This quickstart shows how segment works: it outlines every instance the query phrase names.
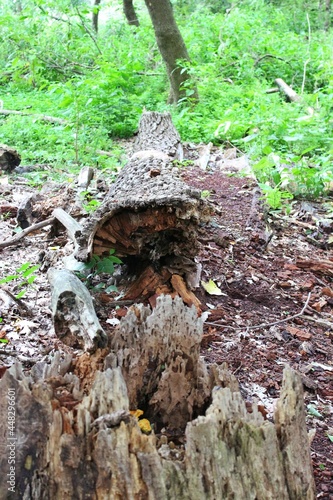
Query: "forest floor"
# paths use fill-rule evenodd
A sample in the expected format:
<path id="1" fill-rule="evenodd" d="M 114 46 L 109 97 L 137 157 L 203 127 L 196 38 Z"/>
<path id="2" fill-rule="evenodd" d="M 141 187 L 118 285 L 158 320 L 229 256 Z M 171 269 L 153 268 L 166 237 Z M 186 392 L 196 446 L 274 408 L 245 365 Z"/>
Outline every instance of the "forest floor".
<path id="1" fill-rule="evenodd" d="M 238 380 L 249 410 L 252 404 L 257 404 L 266 418 L 272 419 L 275 403 L 279 396 L 284 365 L 289 365 L 301 374 L 305 393 L 306 420 L 312 440 L 311 451 L 318 498 L 333 500 L 333 317 L 333 260 L 332 255 L 333 201 L 329 199 L 314 202 L 298 201 L 292 204 L 290 213 L 270 212 L 263 207 L 260 192 L 254 178 L 236 175 L 239 167 L 246 165 L 246 158 L 227 157 L 213 147 L 206 169 L 198 166 L 199 148 L 189 144 L 186 157 L 194 163 L 181 169 L 182 176 L 187 183 L 205 192 L 215 211 L 210 223 L 200 226 L 199 238 L 201 245 L 198 261 L 202 266 L 202 281 L 214 280 L 221 295 L 210 295 L 201 287 L 195 291 L 204 311 L 209 313 L 204 325 L 202 353 L 207 363 L 227 364 Z M 27 286 L 26 294 L 19 300 L 14 298 L 20 278 L 0 286 L 0 338 L 6 342 L 0 345 L 0 376 L 18 359 L 28 371 L 34 363 L 53 355 L 55 351 L 81 353 L 64 346 L 54 334 L 50 306 L 50 288 L 45 274 L 49 266 L 62 267 L 61 258 L 72 252 L 72 245 L 64 231 L 53 232 L 49 226 L 24 237 L 14 245 L 0 249 L 0 278 L 12 275 L 25 263 L 40 264 L 33 286 Z M 0 243 L 13 237 L 17 222 L 17 208 L 28 195 L 36 194 L 37 190 L 29 186 L 23 175 L 0 176 Z M 75 209 L 75 187 L 61 187 L 46 183 L 35 211 L 36 222 L 48 218 L 55 207 L 70 208 L 73 216 L 80 212 Z M 110 334 L 120 317 L 126 313 L 127 306 L 109 310 L 106 303 L 99 299 L 99 293 L 92 291 L 95 296 L 97 314 L 105 331 Z M 96 184 L 97 198 L 103 196 L 104 181 Z"/>

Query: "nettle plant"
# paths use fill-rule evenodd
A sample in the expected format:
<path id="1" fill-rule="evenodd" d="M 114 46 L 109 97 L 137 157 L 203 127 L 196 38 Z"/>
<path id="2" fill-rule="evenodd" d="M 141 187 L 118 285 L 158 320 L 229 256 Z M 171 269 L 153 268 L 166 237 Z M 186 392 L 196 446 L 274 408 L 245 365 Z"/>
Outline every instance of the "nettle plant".
<path id="1" fill-rule="evenodd" d="M 0 280 L 0 285 L 12 282 L 17 290 L 21 289 L 15 296 L 16 299 L 20 299 L 25 295 L 27 291 L 32 285 L 37 277 L 34 272 L 38 270 L 40 266 L 38 265 L 33 265 L 29 262 L 25 262 L 22 266 L 15 270 L 15 274 L 8 275 Z"/>

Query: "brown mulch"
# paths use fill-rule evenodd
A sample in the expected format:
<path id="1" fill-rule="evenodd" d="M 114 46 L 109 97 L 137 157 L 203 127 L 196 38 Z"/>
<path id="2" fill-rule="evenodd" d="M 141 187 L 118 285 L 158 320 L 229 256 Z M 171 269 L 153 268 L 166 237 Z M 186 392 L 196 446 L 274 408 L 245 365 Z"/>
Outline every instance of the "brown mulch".
<path id="1" fill-rule="evenodd" d="M 219 289 L 221 295 L 210 295 L 202 287 L 196 291 L 206 318 L 202 343 L 202 353 L 207 363 L 227 364 L 238 380 L 248 407 L 257 403 L 268 418 L 272 417 L 275 403 L 279 396 L 283 369 L 286 363 L 301 373 L 304 386 L 308 428 L 312 437 L 311 450 L 318 498 L 333 500 L 333 445 L 328 436 L 333 436 L 333 316 L 333 264 L 329 205 L 333 202 L 295 202 L 287 216 L 285 212 L 273 213 L 263 206 L 259 189 L 252 178 L 231 175 L 210 162 L 206 171 L 194 166 L 183 168 L 182 174 L 187 183 L 205 191 L 214 209 L 214 215 L 209 223 L 200 227 L 201 250 L 197 260 L 202 266 L 202 281 L 213 280 Z M 0 337 L 10 340 L 8 345 L 0 344 L 0 374 L 18 358 L 27 369 L 48 353 L 65 349 L 53 334 L 49 304 L 50 294 L 45 272 L 49 266 L 73 250 L 65 235 L 52 233 L 45 228 L 39 232 L 28 236 L 15 246 L 0 250 L 0 278 L 13 272 L 25 262 L 41 263 L 34 289 L 29 287 L 21 302 L 13 300 L 2 287 L 0 291 Z M 9 183 L 0 184 L 0 215 L 0 241 L 11 237 L 16 226 L 15 210 L 23 198 L 34 189 L 16 183 L 14 176 Z M 109 312 L 100 304 L 98 312 L 102 318 L 121 317 L 121 310 Z M 103 327 L 110 330 L 113 326 L 103 321 Z M 10 282 L 5 288 L 12 290 Z"/>

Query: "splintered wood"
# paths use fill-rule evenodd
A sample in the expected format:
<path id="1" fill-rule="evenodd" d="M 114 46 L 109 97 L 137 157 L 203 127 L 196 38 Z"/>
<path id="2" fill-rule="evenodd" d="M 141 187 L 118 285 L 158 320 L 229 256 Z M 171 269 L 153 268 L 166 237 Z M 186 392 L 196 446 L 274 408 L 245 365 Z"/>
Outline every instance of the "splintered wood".
<path id="1" fill-rule="evenodd" d="M 130 500 L 137 499 L 176 500 L 231 499 L 275 500 L 316 499 L 305 419 L 302 383 L 299 374 L 287 367 L 284 371 L 283 385 L 275 416 L 275 423 L 265 420 L 254 404 L 252 413 L 248 413 L 234 376 L 218 365 L 207 367 L 200 357 L 199 344 L 202 337 L 202 323 L 193 310 L 186 307 L 179 298 L 174 301 L 169 297 L 159 298 L 156 309 L 152 312 L 143 306 L 133 309 L 123 321 L 112 341 L 112 350 L 105 360 L 104 371 L 90 373 L 92 380 L 87 387 L 79 372 L 86 363 L 78 363 L 73 374 L 73 357 L 56 353 L 51 364 L 38 362 L 28 375 L 18 362 L 8 369 L 0 381 L 0 400 L 4 401 L 11 390 L 17 397 L 15 435 L 18 445 L 15 465 L 16 481 L 13 499 L 39 499 L 45 494 L 54 500 L 81 498 Z M 0 477 L 0 492 L 7 493 L 8 448 L 2 446 L 0 465 L 3 473 Z M 156 430 L 147 436 L 141 431 L 138 420 L 129 410 L 142 410 Z M 1 429 L 3 443 L 9 442 L 9 426 L 4 424 Z M 0 405 L 0 417 L 4 423 L 7 418 L 7 405 Z M 99 351 L 96 356 L 98 366 L 102 358 Z M 96 365 L 96 359 L 92 358 L 90 365 Z M 161 436 L 162 426 L 167 430 Z M 175 440 L 181 437 L 181 445 Z"/>

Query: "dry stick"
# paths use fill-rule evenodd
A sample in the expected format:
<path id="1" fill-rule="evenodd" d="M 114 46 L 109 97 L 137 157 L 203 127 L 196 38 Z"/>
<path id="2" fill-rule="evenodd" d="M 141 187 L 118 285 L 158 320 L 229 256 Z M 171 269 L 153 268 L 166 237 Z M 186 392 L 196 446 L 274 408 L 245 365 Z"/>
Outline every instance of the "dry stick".
<path id="1" fill-rule="evenodd" d="M 55 220 L 55 216 L 50 218 L 46 220 L 28 227 L 21 232 L 16 235 L 12 238 L 1 243 L 0 244 L 0 249 L 5 248 L 9 246 L 11 246 L 15 244 L 22 239 L 28 234 L 32 232 L 40 229 L 46 226 L 53 224 Z"/>
<path id="2" fill-rule="evenodd" d="M 268 323 L 264 323 L 252 326 L 235 327 L 227 326 L 220 325 L 220 324 L 216 322 L 212 322 L 212 323 L 207 322 L 204 324 L 215 326 L 219 326 L 222 328 L 228 329 L 228 328 L 236 331 L 245 329 L 247 330 L 251 330 L 270 327 L 279 324 L 286 322 L 287 322 L 298 317 L 302 315 L 308 306 L 311 295 L 311 291 L 308 295 L 307 299 L 301 311 L 298 313 L 290 317 L 275 321 L 275 322 Z"/>
<path id="3" fill-rule="evenodd" d="M 56 117 L 54 117 L 46 115 L 37 114 L 21 111 L 0 109 L 0 114 L 7 115 L 11 115 L 30 116 L 33 118 L 38 119 L 43 121 L 47 121 L 51 123 L 58 123 L 62 125 L 67 125 L 68 121 L 64 119 Z"/>
<path id="4" fill-rule="evenodd" d="M 0 288 L 20 307 L 18 308 L 22 308 L 31 315 L 30 314 L 31 312 L 29 308 L 19 299 L 12 294 L 7 288 L 2 285 L 1 286 Z"/>

